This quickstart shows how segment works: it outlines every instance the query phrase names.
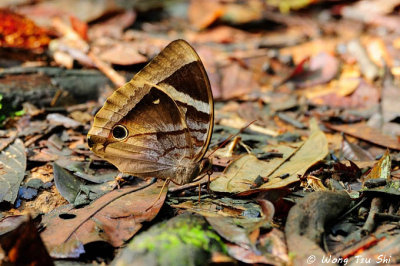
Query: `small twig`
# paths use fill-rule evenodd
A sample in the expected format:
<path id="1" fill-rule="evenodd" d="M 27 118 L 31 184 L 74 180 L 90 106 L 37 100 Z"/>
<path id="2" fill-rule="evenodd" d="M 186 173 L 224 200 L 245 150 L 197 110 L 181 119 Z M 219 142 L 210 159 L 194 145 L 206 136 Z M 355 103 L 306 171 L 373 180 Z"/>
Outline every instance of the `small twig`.
<path id="1" fill-rule="evenodd" d="M 389 214 L 385 213 L 376 213 L 375 216 L 376 219 L 381 220 L 399 221 L 400 221 L 400 216 L 398 215 Z"/>
<path id="2" fill-rule="evenodd" d="M 339 221 L 345 218 L 345 217 L 356 209 L 368 199 L 365 197 L 363 197 L 359 202 L 352 207 L 342 215 L 338 218 Z"/>
<path id="3" fill-rule="evenodd" d="M 10 135 L 7 139 L 0 143 L 0 152 L 7 148 L 8 146 L 14 142 L 17 137 L 17 131 L 15 131 L 10 134 Z"/>
<path id="4" fill-rule="evenodd" d="M 61 95 L 62 91 L 61 89 L 58 89 L 53 97 L 53 99 L 51 101 L 50 106 L 52 106 L 52 107 L 56 105 L 57 102 Z"/>
<path id="5" fill-rule="evenodd" d="M 91 60 L 95 63 L 96 67 L 108 77 L 117 87 L 121 87 L 122 86 L 126 83 L 126 79 L 116 71 L 108 64 L 97 57 L 94 53 L 90 52 L 89 51 L 88 55 Z"/>
<path id="6" fill-rule="evenodd" d="M 365 222 L 363 227 L 361 230 L 362 234 L 366 235 L 367 234 L 371 232 L 375 227 L 375 220 L 376 214 L 380 212 L 382 207 L 382 204 L 383 202 L 381 198 L 373 198 L 371 202 L 371 206 L 370 211 L 367 218 L 366 222 Z"/>

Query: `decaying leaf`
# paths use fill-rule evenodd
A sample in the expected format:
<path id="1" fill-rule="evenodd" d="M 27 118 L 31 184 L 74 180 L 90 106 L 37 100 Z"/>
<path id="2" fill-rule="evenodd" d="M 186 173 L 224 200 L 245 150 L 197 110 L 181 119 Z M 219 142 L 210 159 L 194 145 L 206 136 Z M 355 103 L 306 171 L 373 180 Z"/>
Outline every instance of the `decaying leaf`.
<path id="1" fill-rule="evenodd" d="M 248 192 L 281 188 L 299 180 L 299 176 L 302 176 L 310 166 L 326 157 L 328 153 L 328 147 L 327 140 L 324 133 L 319 128 L 315 121 L 310 124 L 311 132 L 309 137 L 303 144 L 291 149 L 281 150 L 283 154 L 283 158 L 276 158 L 268 162 L 260 161 L 253 155 L 246 155 L 241 157 L 230 164 L 225 170 L 223 175 L 211 183 L 211 189 L 220 192 L 234 192 L 244 194 Z M 259 175 L 264 179 L 264 183 L 256 188 L 254 186 L 255 180 Z M 275 149 L 279 151 L 282 146 L 280 146 Z"/>
<path id="2" fill-rule="evenodd" d="M 23 143 L 20 139 L 16 139 L 13 144 L 7 147 L 5 150 L 1 151 L 0 158 L 0 202 L 4 201 L 13 204 L 17 197 L 20 184 L 25 174 L 26 166 L 26 160 L 25 147 Z"/>
<path id="3" fill-rule="evenodd" d="M 164 189 L 160 198 L 155 202 L 162 186 L 163 181 L 159 181 L 153 184 L 147 184 L 143 181 L 134 187 L 129 187 L 113 191 L 99 198 L 84 208 L 76 209 L 69 205 L 65 205 L 56 209 L 44 217 L 42 222 L 45 228 L 41 235 L 44 242 L 52 257 L 59 258 L 74 258 L 78 257 L 85 252 L 84 245 L 95 241 L 103 241 L 107 242 L 113 246 L 118 247 L 133 236 L 142 226 L 143 222 L 152 220 L 157 214 L 163 204 L 167 192 L 167 188 Z"/>
<path id="4" fill-rule="evenodd" d="M 226 217 L 206 217 L 207 220 L 215 231 L 221 236 L 225 239 L 242 247 L 246 249 L 255 250 L 255 245 L 251 241 L 249 237 L 250 233 L 245 228 L 238 226 L 232 218 Z M 258 229 L 257 227 L 252 229 Z"/>

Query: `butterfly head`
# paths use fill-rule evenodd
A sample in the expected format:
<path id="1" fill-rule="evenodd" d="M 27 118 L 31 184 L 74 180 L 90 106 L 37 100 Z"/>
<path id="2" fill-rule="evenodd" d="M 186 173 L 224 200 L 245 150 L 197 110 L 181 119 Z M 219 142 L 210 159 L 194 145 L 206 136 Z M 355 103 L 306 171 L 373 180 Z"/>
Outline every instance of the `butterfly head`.
<path id="1" fill-rule="evenodd" d="M 100 136 L 94 135 L 88 135 L 87 138 L 88 145 L 91 150 L 96 154 L 101 156 L 101 151 L 104 151 L 105 149 L 106 138 Z"/>

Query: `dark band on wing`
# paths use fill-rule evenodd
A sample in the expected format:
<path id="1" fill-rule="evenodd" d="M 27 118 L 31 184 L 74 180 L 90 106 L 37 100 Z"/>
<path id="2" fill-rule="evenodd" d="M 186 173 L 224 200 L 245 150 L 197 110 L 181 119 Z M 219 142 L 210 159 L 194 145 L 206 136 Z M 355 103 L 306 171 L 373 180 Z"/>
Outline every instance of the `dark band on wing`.
<path id="1" fill-rule="evenodd" d="M 206 73 L 201 70 L 203 67 L 200 61 L 194 61 L 187 64 L 178 69 L 171 75 L 164 80 L 163 80 L 158 83 L 164 83 L 168 84 L 173 87 L 178 91 L 183 93 L 196 100 L 208 103 L 209 101 L 208 97 L 207 88 L 203 88 L 208 86 L 208 78 L 202 73 Z M 180 99 L 174 99 L 179 100 Z"/>

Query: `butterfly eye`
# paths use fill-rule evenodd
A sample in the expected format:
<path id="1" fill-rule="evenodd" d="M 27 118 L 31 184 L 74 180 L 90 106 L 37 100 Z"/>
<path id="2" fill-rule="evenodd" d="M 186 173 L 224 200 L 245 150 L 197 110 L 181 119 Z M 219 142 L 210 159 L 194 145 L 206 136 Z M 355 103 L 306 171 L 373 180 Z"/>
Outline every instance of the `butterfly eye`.
<path id="1" fill-rule="evenodd" d="M 128 131 L 126 127 L 121 125 L 117 125 L 113 128 L 112 133 L 113 137 L 118 140 L 124 140 L 128 135 Z"/>

